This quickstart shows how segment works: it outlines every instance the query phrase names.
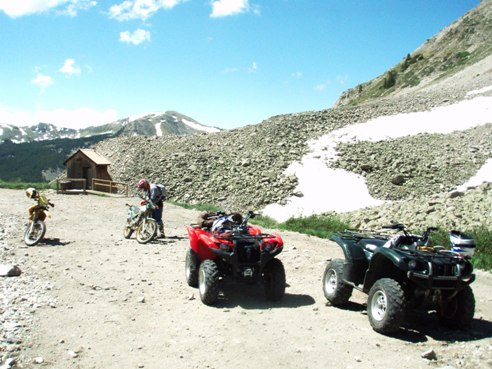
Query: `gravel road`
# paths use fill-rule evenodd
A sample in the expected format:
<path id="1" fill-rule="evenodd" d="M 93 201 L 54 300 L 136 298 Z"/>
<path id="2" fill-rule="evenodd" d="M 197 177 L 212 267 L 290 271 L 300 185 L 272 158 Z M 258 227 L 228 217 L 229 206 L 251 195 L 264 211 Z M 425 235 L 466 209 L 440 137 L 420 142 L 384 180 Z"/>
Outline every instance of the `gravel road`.
<path id="1" fill-rule="evenodd" d="M 469 332 L 442 331 L 434 314 L 413 314 L 398 335 L 390 338 L 372 331 L 366 315 L 365 295 L 355 292 L 348 307 L 343 309 L 330 306 L 322 294 L 321 282 L 326 260 L 343 255 L 333 242 L 290 232 L 282 232 L 286 247 L 279 257 L 285 265 L 288 285 L 284 299 L 278 303 L 267 302 L 261 287 L 227 282 L 217 306 L 210 307 L 201 303 L 197 290 L 188 286 L 184 276 L 184 260 L 188 243 L 185 225 L 195 221 L 198 212 L 165 204 L 164 215 L 167 238 L 144 245 L 138 244 L 134 237 L 125 240 L 121 234 L 126 215 L 125 202 L 138 203 L 135 198 L 111 198 L 102 196 L 47 194 L 55 205 L 44 242 L 34 247 L 27 247 L 21 242 L 27 207 L 32 203 L 21 190 L 0 190 L 0 264 L 17 264 L 23 273 L 17 277 L 0 277 L 2 292 L 0 314 L 0 368 L 49 368 L 53 369 L 126 368 L 215 368 L 402 368 L 492 368 L 492 274 L 477 270 L 477 281 L 472 285 L 476 300 L 475 318 Z"/>

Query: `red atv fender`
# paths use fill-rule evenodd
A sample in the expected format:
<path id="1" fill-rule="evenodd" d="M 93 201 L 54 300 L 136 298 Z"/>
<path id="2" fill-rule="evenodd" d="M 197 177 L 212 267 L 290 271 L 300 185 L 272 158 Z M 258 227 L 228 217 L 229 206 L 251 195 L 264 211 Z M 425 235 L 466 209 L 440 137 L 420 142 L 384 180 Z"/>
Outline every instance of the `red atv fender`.
<path id="1" fill-rule="evenodd" d="M 258 235 L 262 233 L 260 228 L 257 226 L 253 225 L 249 225 L 248 228 L 248 233 L 252 235 Z"/>
<path id="2" fill-rule="evenodd" d="M 282 237 L 278 234 L 273 232 L 274 233 L 270 233 L 270 236 L 272 237 L 264 239 L 264 242 L 268 243 L 271 242 L 276 242 L 278 246 L 277 247 L 283 246 L 283 241 Z"/>
<path id="3" fill-rule="evenodd" d="M 262 239 L 265 243 L 269 243 L 276 242 L 278 246 L 283 246 L 283 240 L 279 234 L 274 232 L 271 232 L 273 233 L 269 233 L 270 237 L 266 237 Z M 248 229 L 248 233 L 251 235 L 256 236 L 263 234 L 262 233 L 261 229 L 257 226 L 253 225 L 250 225 Z"/>
<path id="4" fill-rule="evenodd" d="M 197 256 L 200 261 L 208 259 L 215 259 L 216 255 L 209 248 L 218 248 L 216 244 L 209 238 L 209 234 L 204 230 L 200 228 L 194 228 L 187 225 L 187 231 L 189 236 L 190 246 Z"/>

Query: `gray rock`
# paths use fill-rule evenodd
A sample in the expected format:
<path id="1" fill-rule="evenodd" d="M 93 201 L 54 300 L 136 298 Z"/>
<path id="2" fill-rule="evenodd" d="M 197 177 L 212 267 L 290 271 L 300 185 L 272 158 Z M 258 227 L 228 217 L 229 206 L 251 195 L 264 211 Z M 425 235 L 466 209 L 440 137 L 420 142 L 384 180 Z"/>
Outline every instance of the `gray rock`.
<path id="1" fill-rule="evenodd" d="M 6 277 L 20 276 L 22 272 L 18 266 L 9 264 L 0 264 L 0 276 L 8 276 Z"/>
<path id="2" fill-rule="evenodd" d="M 421 354 L 421 357 L 424 358 L 428 360 L 437 360 L 437 356 L 434 350 L 433 349 L 429 349 Z"/>

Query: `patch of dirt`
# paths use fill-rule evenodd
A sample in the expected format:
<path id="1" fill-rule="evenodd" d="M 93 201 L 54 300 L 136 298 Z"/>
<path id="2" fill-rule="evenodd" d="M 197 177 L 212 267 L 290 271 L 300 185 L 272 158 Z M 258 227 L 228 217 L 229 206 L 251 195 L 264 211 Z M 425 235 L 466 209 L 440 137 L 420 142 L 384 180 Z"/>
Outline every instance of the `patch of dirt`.
<path id="1" fill-rule="evenodd" d="M 198 212 L 165 204 L 164 217 L 167 238 L 144 245 L 138 244 L 135 238 L 124 239 L 122 232 L 126 216 L 125 203 L 139 204 L 137 199 L 96 196 L 47 194 L 56 205 L 47 224 L 46 240 L 37 246 L 27 247 L 22 243 L 23 221 L 19 225 L 18 232 L 5 241 L 12 247 L 11 255 L 24 273 L 34 274 L 52 286 L 47 292 L 56 302 L 35 311 L 29 339 L 24 341 L 18 364 L 25 368 L 77 369 L 102 368 L 329 368 L 422 368 L 450 366 L 462 368 L 492 368 L 492 347 L 490 337 L 492 330 L 492 275 L 478 270 L 476 282 L 472 285 L 476 300 L 476 313 L 471 329 L 467 332 L 442 331 L 434 314 L 411 316 L 402 332 L 392 338 L 373 332 L 366 314 L 366 296 L 356 291 L 345 309 L 329 306 L 323 294 L 321 281 L 327 259 L 342 257 L 340 248 L 331 241 L 289 232 L 281 232 L 285 242 L 285 249 L 279 256 L 285 266 L 288 286 L 283 300 L 275 303 L 266 301 L 262 287 L 226 282 L 217 306 L 209 307 L 201 302 L 197 290 L 187 285 L 184 274 L 185 252 L 189 246 L 185 226 L 196 221 Z M 24 216 L 31 203 L 23 191 L 0 190 L 0 213 L 3 217 Z M 438 360 L 425 359 L 420 356 L 430 349 L 434 350 Z"/>

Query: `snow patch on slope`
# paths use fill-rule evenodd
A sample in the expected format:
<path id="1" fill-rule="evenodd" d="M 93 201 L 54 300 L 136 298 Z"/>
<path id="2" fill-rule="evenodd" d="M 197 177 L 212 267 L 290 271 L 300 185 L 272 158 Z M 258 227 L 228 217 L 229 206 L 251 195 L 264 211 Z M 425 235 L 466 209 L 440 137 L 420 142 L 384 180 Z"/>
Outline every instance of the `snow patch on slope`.
<path id="1" fill-rule="evenodd" d="M 202 125 L 191 121 L 185 120 L 187 119 L 182 119 L 182 122 L 188 126 L 194 129 L 210 133 L 220 132 L 220 130 L 218 128 L 205 126 Z"/>
<path id="2" fill-rule="evenodd" d="M 340 169 L 329 168 L 329 164 L 338 158 L 336 148 L 339 143 L 361 141 L 378 141 L 391 139 L 423 133 L 439 133 L 444 134 L 467 129 L 492 122 L 492 97 L 480 96 L 472 99 L 462 101 L 452 105 L 440 107 L 424 112 L 406 113 L 390 116 L 383 116 L 363 123 L 353 124 L 331 132 L 309 143 L 311 151 L 302 158 L 300 162 L 293 163 L 286 169 L 286 175 L 296 175 L 298 179 L 297 193 L 302 193 L 302 197 L 294 196 L 288 199 L 286 205 L 274 204 L 268 205 L 264 210 L 264 214 L 282 222 L 292 217 L 308 216 L 332 211 L 341 212 L 356 210 L 380 204 L 382 201 L 373 198 L 369 193 L 365 180 L 362 176 Z M 492 182 L 492 164 L 488 161 L 470 182 L 473 183 Z"/>

